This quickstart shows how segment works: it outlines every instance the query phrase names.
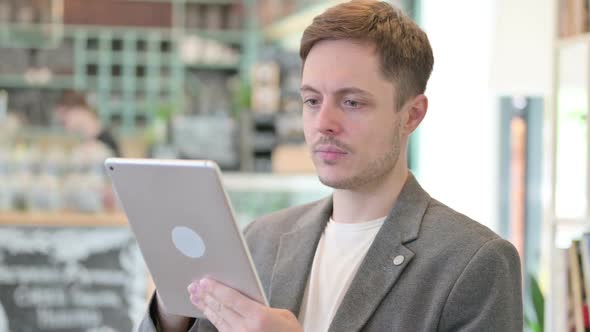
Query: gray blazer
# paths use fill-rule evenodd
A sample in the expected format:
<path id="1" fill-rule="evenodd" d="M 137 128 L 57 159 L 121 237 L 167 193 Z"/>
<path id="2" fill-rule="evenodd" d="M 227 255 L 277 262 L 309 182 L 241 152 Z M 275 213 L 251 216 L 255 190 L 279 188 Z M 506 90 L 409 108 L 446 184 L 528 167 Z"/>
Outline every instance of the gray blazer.
<path id="1" fill-rule="evenodd" d="M 329 331 L 523 331 L 520 259 L 514 247 L 487 228 L 431 198 L 410 175 L 389 215 L 376 237 L 349 288 L 331 324 Z M 284 210 L 262 218 L 249 225 L 245 231 L 245 236 L 262 283 L 272 307 L 287 309 L 298 315 L 317 244 L 332 211 L 332 197 L 312 203 Z M 206 320 L 197 320 L 190 331 L 215 331 L 214 327 Z M 154 324 L 150 315 L 146 315 L 139 331 L 154 331 Z"/>

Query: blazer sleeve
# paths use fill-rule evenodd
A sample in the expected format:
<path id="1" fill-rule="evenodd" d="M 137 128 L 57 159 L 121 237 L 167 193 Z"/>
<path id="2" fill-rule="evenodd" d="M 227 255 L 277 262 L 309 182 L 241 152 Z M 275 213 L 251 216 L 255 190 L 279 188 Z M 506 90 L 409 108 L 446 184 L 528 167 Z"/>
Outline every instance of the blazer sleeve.
<path id="1" fill-rule="evenodd" d="M 519 255 L 513 245 L 505 240 L 497 238 L 487 242 L 477 251 L 458 278 L 444 306 L 438 331 L 523 331 L 522 281 Z"/>
<path id="2" fill-rule="evenodd" d="M 151 296 L 148 307 L 145 314 L 140 323 L 137 332 L 159 332 L 163 330 L 158 328 L 158 323 L 157 316 L 158 318 L 157 300 L 155 292 Z M 191 326 L 187 332 L 196 332 L 200 331 L 199 327 L 199 320 L 195 319 L 191 324 Z"/>

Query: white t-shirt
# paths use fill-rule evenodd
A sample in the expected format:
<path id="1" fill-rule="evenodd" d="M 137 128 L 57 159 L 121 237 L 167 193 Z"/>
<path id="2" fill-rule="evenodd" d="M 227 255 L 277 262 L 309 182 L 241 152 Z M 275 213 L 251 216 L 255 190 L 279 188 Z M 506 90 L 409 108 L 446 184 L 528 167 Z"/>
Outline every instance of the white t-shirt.
<path id="1" fill-rule="evenodd" d="M 307 284 L 298 318 L 303 326 L 305 332 L 322 332 L 327 331 L 336 312 L 370 246 L 384 221 L 385 217 L 366 222 L 349 224 L 337 223 L 330 219 L 320 239 L 315 254 L 310 275 Z"/>

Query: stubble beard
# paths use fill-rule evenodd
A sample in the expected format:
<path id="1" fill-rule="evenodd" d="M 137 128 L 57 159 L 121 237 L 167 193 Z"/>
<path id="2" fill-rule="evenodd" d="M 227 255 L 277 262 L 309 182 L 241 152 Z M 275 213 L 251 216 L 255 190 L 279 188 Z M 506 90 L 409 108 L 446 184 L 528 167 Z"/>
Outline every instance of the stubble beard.
<path id="1" fill-rule="evenodd" d="M 336 189 L 353 190 L 361 188 L 373 183 L 376 183 L 382 180 L 390 174 L 396 166 L 399 158 L 401 148 L 399 135 L 400 131 L 401 120 L 398 118 L 394 127 L 394 132 L 392 136 L 391 148 L 382 155 L 373 160 L 359 172 L 349 177 L 341 178 L 332 180 L 324 178 L 320 175 L 319 178 L 320 182 L 329 187 Z"/>

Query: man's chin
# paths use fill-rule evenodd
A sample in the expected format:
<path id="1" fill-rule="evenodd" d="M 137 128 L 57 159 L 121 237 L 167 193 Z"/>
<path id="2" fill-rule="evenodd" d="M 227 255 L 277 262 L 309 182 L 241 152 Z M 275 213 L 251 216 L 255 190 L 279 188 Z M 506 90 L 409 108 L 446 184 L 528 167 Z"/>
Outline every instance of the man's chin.
<path id="1" fill-rule="evenodd" d="M 320 182 L 326 186 L 330 187 L 334 189 L 350 189 L 350 182 L 347 178 L 339 177 L 333 177 L 318 175 Z"/>

